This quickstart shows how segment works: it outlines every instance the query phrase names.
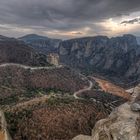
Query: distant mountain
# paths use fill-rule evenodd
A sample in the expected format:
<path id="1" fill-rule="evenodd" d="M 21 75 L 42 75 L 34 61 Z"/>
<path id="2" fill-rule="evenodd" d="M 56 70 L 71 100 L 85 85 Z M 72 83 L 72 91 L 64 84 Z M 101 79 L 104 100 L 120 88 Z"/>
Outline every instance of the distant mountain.
<path id="1" fill-rule="evenodd" d="M 43 53 L 47 54 L 53 52 L 53 53 L 58 51 L 59 42 L 60 44 L 61 40 L 59 39 L 52 39 L 47 37 L 41 36 L 34 34 L 30 34 L 19 38 L 19 40 L 25 41 L 24 42 L 32 47 L 36 50 Z"/>
<path id="2" fill-rule="evenodd" d="M 136 37 L 132 35 L 124 35 L 121 37 L 117 37 L 109 38 L 105 36 L 88 37 L 69 40 L 64 41 L 60 43 L 59 51 L 60 59 L 61 62 L 72 67 L 79 69 L 84 72 L 88 74 L 96 74 L 104 76 L 120 84 L 121 83 L 129 83 L 138 79 L 140 79 L 140 47 L 137 42 Z"/>
<path id="3" fill-rule="evenodd" d="M 17 40 L 17 39 L 5 37 L 4 36 L 0 36 L 0 63 L 18 63 L 28 65 L 33 65 L 37 66 L 44 65 L 49 65 L 47 61 L 47 59 L 46 55 L 42 54 L 40 54 L 37 52 L 32 48 L 27 45 L 22 41 Z"/>

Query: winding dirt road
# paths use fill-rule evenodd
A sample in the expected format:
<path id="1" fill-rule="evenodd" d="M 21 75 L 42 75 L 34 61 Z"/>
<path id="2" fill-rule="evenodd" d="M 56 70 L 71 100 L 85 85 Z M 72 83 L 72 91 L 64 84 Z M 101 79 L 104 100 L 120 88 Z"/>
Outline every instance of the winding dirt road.
<path id="1" fill-rule="evenodd" d="M 85 88 L 75 92 L 73 95 L 75 99 L 83 99 L 77 95 L 81 94 L 83 92 L 88 91 L 92 89 L 93 85 L 92 81 L 88 80 L 89 82 L 89 87 Z"/>

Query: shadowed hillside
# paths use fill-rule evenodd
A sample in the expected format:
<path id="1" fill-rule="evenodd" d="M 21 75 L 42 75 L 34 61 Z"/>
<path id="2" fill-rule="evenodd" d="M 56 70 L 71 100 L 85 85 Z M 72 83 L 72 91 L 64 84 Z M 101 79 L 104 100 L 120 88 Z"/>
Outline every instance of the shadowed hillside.
<path id="1" fill-rule="evenodd" d="M 13 38 L 9 38 L 2 36 L 0 36 L 0 63 L 18 63 L 27 65 L 38 66 L 42 66 L 49 65 L 47 61 L 47 57 L 45 55 L 37 53 L 35 50 L 28 46 L 23 42 L 17 40 Z"/>

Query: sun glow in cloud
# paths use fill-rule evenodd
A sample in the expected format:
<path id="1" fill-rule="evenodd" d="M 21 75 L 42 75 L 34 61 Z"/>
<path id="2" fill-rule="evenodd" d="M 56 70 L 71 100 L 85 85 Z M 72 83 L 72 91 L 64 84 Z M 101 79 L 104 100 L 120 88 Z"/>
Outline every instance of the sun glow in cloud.
<path id="1" fill-rule="evenodd" d="M 103 21 L 105 22 L 98 23 L 106 29 L 105 31 L 105 35 L 106 34 L 109 36 L 114 36 L 124 34 L 131 33 L 137 29 L 140 29 L 140 25 L 139 23 L 135 24 L 130 24 L 124 25 L 126 24 L 121 24 L 121 20 L 120 19 L 116 20 L 116 19 L 111 18 L 107 20 Z"/>
<path id="2" fill-rule="evenodd" d="M 51 37 L 56 37 L 66 39 L 74 38 L 79 37 L 81 37 L 88 36 L 93 35 L 91 36 L 98 35 L 93 33 L 91 34 L 88 33 L 92 30 L 91 29 L 90 27 L 83 27 L 85 28 L 76 29 L 78 30 L 66 31 L 53 30 L 49 31 L 43 31 L 43 34 L 47 35 Z"/>

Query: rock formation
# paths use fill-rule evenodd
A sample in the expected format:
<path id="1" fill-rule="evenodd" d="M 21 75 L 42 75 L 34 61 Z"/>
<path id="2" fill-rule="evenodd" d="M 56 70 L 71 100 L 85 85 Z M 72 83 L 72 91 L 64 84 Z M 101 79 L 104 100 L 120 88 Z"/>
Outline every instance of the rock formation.
<path id="1" fill-rule="evenodd" d="M 54 65 L 57 66 L 59 65 L 59 55 L 56 53 L 51 53 L 47 55 L 47 59 L 49 63 Z"/>
<path id="2" fill-rule="evenodd" d="M 5 119 L 5 117 L 3 111 L 0 110 L 0 140 L 12 140 L 7 129 L 7 123 Z"/>

